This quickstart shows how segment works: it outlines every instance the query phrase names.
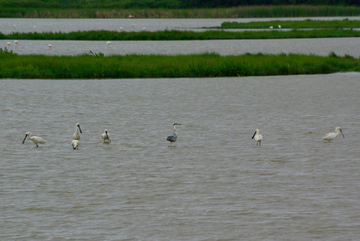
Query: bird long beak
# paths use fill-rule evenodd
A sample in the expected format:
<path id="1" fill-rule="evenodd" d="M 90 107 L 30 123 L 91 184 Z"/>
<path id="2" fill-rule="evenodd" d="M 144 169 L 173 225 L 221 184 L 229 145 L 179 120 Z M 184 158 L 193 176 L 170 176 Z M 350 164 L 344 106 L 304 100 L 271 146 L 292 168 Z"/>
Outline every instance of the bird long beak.
<path id="1" fill-rule="evenodd" d="M 256 134 L 256 132 L 255 132 L 252 137 L 253 140 L 254 138 L 254 137 Z"/>
<path id="2" fill-rule="evenodd" d="M 343 133 L 341 129 L 340 128 L 341 135 L 342 133 L 343 138 L 345 138 Z"/>
<path id="3" fill-rule="evenodd" d="M 24 139 L 22 143 L 23 144 L 24 144 L 27 137 L 27 134 L 26 134 Z"/>
<path id="4" fill-rule="evenodd" d="M 80 125 L 78 126 L 79 128 L 81 134 L 82 132 L 82 131 L 80 127 Z"/>

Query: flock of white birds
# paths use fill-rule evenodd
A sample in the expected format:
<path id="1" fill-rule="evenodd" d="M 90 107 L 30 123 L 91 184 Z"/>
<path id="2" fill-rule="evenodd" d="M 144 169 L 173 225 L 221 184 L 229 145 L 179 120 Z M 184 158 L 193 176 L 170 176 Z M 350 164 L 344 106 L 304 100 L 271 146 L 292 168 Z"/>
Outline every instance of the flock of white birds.
<path id="1" fill-rule="evenodd" d="M 11 42 L 7 42 L 6 44 L 8 48 L 12 48 L 12 44 Z M 14 42 L 15 47 L 19 46 L 19 42 L 20 41 L 16 40 Z M 111 41 L 107 41 L 106 44 L 109 48 L 112 43 Z M 50 50 L 52 50 L 52 44 L 48 44 L 49 51 Z"/>
<path id="2" fill-rule="evenodd" d="M 73 148 L 74 149 L 78 149 L 78 148 L 80 144 L 80 135 L 82 132 L 81 128 L 79 123 L 76 124 L 76 129 L 73 135 L 73 139 L 71 144 Z M 36 147 L 38 147 L 38 144 L 45 144 L 46 142 L 47 141 L 38 136 L 33 136 L 31 132 L 27 132 L 24 139 L 22 143 L 24 144 L 26 139 L 27 138 L 31 140 L 35 143 Z M 102 136 L 104 142 L 111 142 L 109 133 L 106 128 L 103 133 Z"/>
<path id="3" fill-rule="evenodd" d="M 341 129 L 341 127 L 336 127 L 334 133 L 329 133 L 322 137 L 322 140 L 329 141 L 333 140 L 339 135 L 340 131 L 344 139 L 345 137 Z M 263 136 L 259 133 L 259 129 L 256 129 L 254 135 L 253 133 L 252 140 L 253 138 L 256 142 L 256 145 L 261 145 L 261 140 L 262 142 Z"/>
<path id="4" fill-rule="evenodd" d="M 8 48 L 12 48 L 12 44 L 11 42 L 7 42 L 6 44 Z M 106 44 L 109 48 L 112 43 L 111 41 L 107 41 Z M 14 43 L 16 47 L 19 45 L 19 41 L 17 40 L 15 40 Z M 132 27 L 132 31 L 135 31 L 135 28 L 136 24 L 132 24 L 131 29 Z M 49 50 L 52 50 L 52 44 L 48 44 Z M 146 31 L 146 29 L 147 28 L 143 27 L 142 31 Z M 33 26 L 33 29 L 36 30 L 37 26 Z M 120 31 L 123 31 L 123 27 L 120 27 Z M 133 15 L 129 15 L 129 18 L 133 18 L 131 16 Z M 15 24 L 14 26 L 15 30 L 17 28 Z"/>
<path id="5" fill-rule="evenodd" d="M 73 148 L 74 149 L 78 149 L 78 148 L 80 144 L 80 134 L 82 133 L 79 122 L 76 125 L 76 129 L 73 135 L 73 139 L 71 144 Z M 42 138 L 37 136 L 33 136 L 31 132 L 26 132 L 25 138 L 24 139 L 22 143 L 24 144 L 26 139 L 27 138 L 31 140 L 35 143 L 36 147 L 38 147 L 38 144 L 44 144 L 47 142 Z M 334 133 L 329 133 L 322 137 L 322 140 L 329 141 L 333 140 L 341 133 L 344 139 L 345 137 L 340 127 L 336 127 Z M 167 137 L 167 141 L 168 141 L 172 144 L 176 142 L 177 138 L 177 131 L 176 126 L 181 125 L 180 123 L 175 123 L 173 126 L 174 130 L 173 134 Z M 261 146 L 261 141 L 263 140 L 263 136 L 260 133 L 259 129 L 256 129 L 252 137 L 256 142 L 256 145 Z M 102 138 L 104 142 L 111 142 L 109 133 L 106 128 L 102 134 Z"/>

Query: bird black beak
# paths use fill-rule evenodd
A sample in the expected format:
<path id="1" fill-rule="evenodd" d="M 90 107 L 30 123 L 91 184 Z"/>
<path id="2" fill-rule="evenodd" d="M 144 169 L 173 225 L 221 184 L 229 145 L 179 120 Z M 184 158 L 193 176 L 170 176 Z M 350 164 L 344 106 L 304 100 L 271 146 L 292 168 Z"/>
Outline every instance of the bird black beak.
<path id="1" fill-rule="evenodd" d="M 80 127 L 80 125 L 78 126 L 79 128 L 81 134 L 82 132 L 82 131 Z"/>
<path id="2" fill-rule="evenodd" d="M 341 129 L 340 128 L 341 135 L 342 133 L 343 138 L 345 138 L 343 133 Z"/>
<path id="3" fill-rule="evenodd" d="M 252 137 L 253 140 L 254 138 L 254 137 L 256 134 L 256 132 L 255 132 Z"/>
<path id="4" fill-rule="evenodd" d="M 27 134 L 26 134 L 24 139 L 22 143 L 23 144 L 24 144 L 27 137 Z"/>

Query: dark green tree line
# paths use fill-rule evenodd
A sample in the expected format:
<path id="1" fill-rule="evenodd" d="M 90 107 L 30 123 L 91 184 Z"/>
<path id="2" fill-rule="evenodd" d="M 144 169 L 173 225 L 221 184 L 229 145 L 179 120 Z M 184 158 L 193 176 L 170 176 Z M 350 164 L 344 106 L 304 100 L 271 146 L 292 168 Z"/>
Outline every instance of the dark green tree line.
<path id="1" fill-rule="evenodd" d="M 174 9 L 197 8 L 219 8 L 243 6 L 270 5 L 330 5 L 353 6 L 360 6 L 360 0 L 10 0 L 0 0 L 0 7 L 5 8 L 58 8 L 62 9 L 71 8 L 123 8 L 121 9 L 139 8 L 143 9 L 150 8 L 163 8 Z"/>

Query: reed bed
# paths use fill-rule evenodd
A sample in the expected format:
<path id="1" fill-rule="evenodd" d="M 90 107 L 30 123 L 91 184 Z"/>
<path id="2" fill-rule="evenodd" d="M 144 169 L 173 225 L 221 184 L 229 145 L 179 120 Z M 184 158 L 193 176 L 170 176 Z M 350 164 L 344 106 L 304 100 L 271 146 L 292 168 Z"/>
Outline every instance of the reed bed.
<path id="1" fill-rule="evenodd" d="M 48 8 L 38 8 L 4 7 L 0 8 L 0 17 L 3 18 L 128 18 L 130 14 L 136 18 L 256 18 L 289 17 L 299 17 L 354 16 L 360 16 L 360 8 L 355 6 L 321 6 L 299 5 L 289 5 L 287 6 L 243 6 L 228 8 L 202 9 L 164 9 L 160 8 L 154 9 L 138 9 L 116 8 L 86 8 L 70 9 Z"/>
<path id="2" fill-rule="evenodd" d="M 336 29 L 320 30 L 295 30 L 297 29 L 289 31 L 247 31 L 239 32 L 217 31 L 211 31 L 211 30 L 202 32 L 184 31 L 173 30 L 169 31 L 167 30 L 163 31 L 151 32 L 147 31 L 135 32 L 99 31 L 83 31 L 64 33 L 65 32 L 20 33 L 0 34 L 0 39 L 36 40 L 115 40 L 120 41 L 141 40 L 145 41 L 156 40 L 214 40 L 237 39 L 275 39 L 298 38 L 307 38 L 352 37 L 360 37 L 360 31 Z"/>
<path id="3" fill-rule="evenodd" d="M 294 29 L 315 29 L 319 28 L 326 29 L 332 29 L 355 28 L 360 28 L 360 21 L 356 20 L 351 20 L 345 19 L 343 20 L 334 20 L 330 21 L 316 20 L 292 21 L 277 21 L 255 22 L 244 23 L 234 22 L 225 22 L 221 24 L 221 29 L 260 29 L 269 28 L 269 26 L 274 26 L 276 29 L 280 24 L 281 28 Z"/>
<path id="4" fill-rule="evenodd" d="M 236 56 L 222 56 L 212 53 L 189 55 L 168 56 L 164 55 L 141 55 L 111 56 L 107 57 L 102 54 L 96 54 L 92 53 L 83 55 L 73 56 L 17 55 L 6 49 L 4 50 L 0 49 L 0 78 L 19 78 L 26 79 L 30 78 L 53 79 L 82 79 L 105 78 L 157 78 L 212 77 L 251 76 L 284 75 L 311 74 L 325 74 L 343 71 L 360 71 L 360 60 L 349 56 L 344 57 L 340 57 L 332 53 L 327 57 L 323 57 L 311 55 L 287 54 L 272 55 L 254 54 L 248 54 Z"/>

